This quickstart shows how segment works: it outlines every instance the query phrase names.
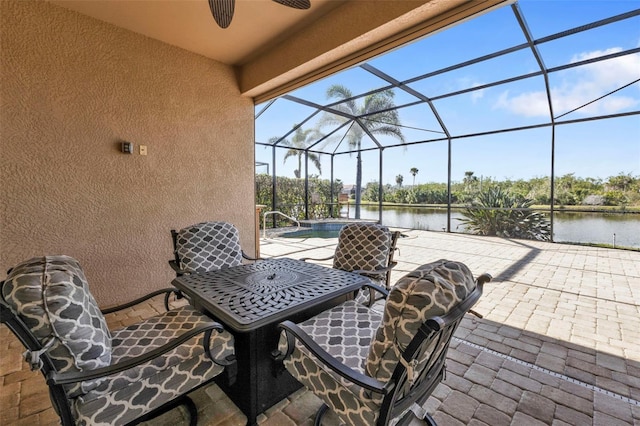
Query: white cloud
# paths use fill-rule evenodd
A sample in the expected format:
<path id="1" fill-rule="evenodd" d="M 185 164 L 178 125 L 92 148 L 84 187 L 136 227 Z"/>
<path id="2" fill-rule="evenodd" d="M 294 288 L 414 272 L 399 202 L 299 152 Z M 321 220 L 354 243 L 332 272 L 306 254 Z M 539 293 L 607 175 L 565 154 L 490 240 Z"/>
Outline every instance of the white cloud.
<path id="1" fill-rule="evenodd" d="M 510 97 L 508 91 L 505 91 L 500 94 L 496 103 L 494 104 L 493 109 L 506 109 L 518 115 L 529 117 L 534 117 L 538 116 L 549 117 L 549 110 L 546 92 L 542 91 L 525 93 L 516 96 Z"/>
<path id="2" fill-rule="evenodd" d="M 453 90 L 462 90 L 480 86 L 486 83 L 478 81 L 474 78 L 466 76 L 468 77 L 462 77 L 457 79 L 455 89 Z M 485 89 L 481 89 L 470 92 L 470 96 L 471 100 L 474 104 L 479 100 L 483 98 L 485 93 Z"/>
<path id="3" fill-rule="evenodd" d="M 551 87 L 551 92 L 554 112 L 556 116 L 577 108 L 602 96 L 618 88 L 623 85 L 640 78 L 640 54 L 633 54 L 586 65 L 563 72 L 563 81 Z M 549 117 L 546 92 L 542 90 L 510 96 L 508 91 L 502 92 L 493 107 L 497 109 L 504 109 L 516 114 L 531 117 L 538 116 Z M 608 96 L 576 111 L 572 115 L 612 114 L 640 104 L 640 95 L 630 96 L 627 90 L 620 94 L 616 93 Z M 619 52 L 621 48 L 611 48 L 604 51 L 595 51 L 581 53 L 572 57 L 571 63 L 577 62 Z M 640 90 L 640 82 L 636 85 Z"/>
<path id="4" fill-rule="evenodd" d="M 476 102 L 484 97 L 485 91 L 487 89 L 479 89 L 481 90 L 476 90 L 472 92 L 471 93 L 471 99 L 473 103 L 477 103 Z M 472 87 L 480 86 L 479 82 L 478 84 L 474 84 Z"/>

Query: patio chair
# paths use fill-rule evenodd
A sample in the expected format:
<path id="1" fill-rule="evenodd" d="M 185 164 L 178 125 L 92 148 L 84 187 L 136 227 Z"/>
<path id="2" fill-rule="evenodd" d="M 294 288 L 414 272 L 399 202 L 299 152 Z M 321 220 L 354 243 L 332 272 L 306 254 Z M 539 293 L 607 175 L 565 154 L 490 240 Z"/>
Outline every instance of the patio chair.
<path id="1" fill-rule="evenodd" d="M 398 264 L 393 260 L 395 255 L 397 240 L 402 235 L 399 231 L 392 232 L 385 226 L 372 223 L 351 223 L 344 226 L 340 231 L 334 255 L 324 258 L 302 258 L 303 261 L 324 261 L 333 259 L 333 268 L 360 274 L 370 278 L 373 283 L 388 289 L 390 288 L 391 270 Z M 367 301 L 367 296 L 360 292 L 357 299 L 363 303 Z M 368 304 L 373 303 L 375 291 L 370 290 Z"/>
<path id="2" fill-rule="evenodd" d="M 484 283 L 491 281 L 491 276 L 483 274 L 475 281 L 470 270 L 462 263 L 445 260 L 441 260 L 422 266 L 400 279 L 389 293 L 383 314 L 352 300 L 343 303 L 299 324 L 285 321 L 280 324 L 282 331 L 275 358 L 284 362 L 285 369 L 323 401 L 316 417 L 317 426 L 329 407 L 345 424 L 368 426 L 372 425 L 407 424 L 415 415 L 431 424 L 435 424 L 431 416 L 421 408 L 445 374 L 445 360 L 451 338 L 462 318 L 481 296 Z"/>
<path id="3" fill-rule="evenodd" d="M 47 256 L 33 258 L 21 263 L 9 271 L 7 278 L 1 283 L 0 318 L 27 349 L 24 355 L 32 370 L 40 370 L 48 383 L 52 404 L 63 424 L 119 425 L 135 423 L 151 418 L 184 403 L 191 414 L 191 424 L 196 425 L 197 409 L 186 394 L 210 382 L 225 370 L 229 380 L 233 382 L 236 368 L 233 336 L 218 323 L 186 305 L 118 330 L 110 331 L 103 315 L 130 307 L 150 298 L 173 290 L 159 290 L 128 304 L 100 311 L 90 291 L 83 271 L 77 260 L 67 256 Z"/>
<path id="4" fill-rule="evenodd" d="M 174 249 L 174 259 L 168 262 L 178 276 L 187 273 L 206 272 L 241 265 L 244 259 L 254 261 L 258 259 L 249 256 L 241 249 L 238 229 L 234 225 L 226 222 L 202 222 L 182 229 L 178 231 L 171 230 Z"/>

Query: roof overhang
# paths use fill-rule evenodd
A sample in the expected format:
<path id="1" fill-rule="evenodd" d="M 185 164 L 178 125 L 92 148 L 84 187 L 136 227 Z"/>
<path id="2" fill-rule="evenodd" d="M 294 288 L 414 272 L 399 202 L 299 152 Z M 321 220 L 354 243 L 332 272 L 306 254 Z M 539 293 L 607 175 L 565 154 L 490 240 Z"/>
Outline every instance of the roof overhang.
<path id="1" fill-rule="evenodd" d="M 219 28 L 213 20 L 206 0 L 158 0 L 136 1 L 104 0 L 48 0 L 55 4 L 233 66 L 236 72 L 240 93 L 260 102 L 287 92 L 295 88 L 356 64 L 369 58 L 503 4 L 513 2 L 509 0 L 359 0 L 355 1 L 335 0 L 311 0 L 312 8 L 304 11 L 287 8 L 268 0 L 237 0 L 232 25 L 226 29 Z"/>

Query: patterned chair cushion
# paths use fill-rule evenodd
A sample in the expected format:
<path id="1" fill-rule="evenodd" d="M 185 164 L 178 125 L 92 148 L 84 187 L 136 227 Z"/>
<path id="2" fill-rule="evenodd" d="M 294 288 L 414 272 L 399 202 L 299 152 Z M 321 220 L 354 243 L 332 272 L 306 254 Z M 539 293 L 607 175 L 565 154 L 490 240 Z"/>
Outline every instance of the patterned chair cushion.
<path id="1" fill-rule="evenodd" d="M 236 266 L 242 264 L 242 252 L 239 240 L 239 232 L 234 225 L 224 222 L 203 222 L 180 230 L 177 234 L 175 248 L 179 262 L 179 267 L 186 272 L 203 272 Z"/>
<path id="2" fill-rule="evenodd" d="M 339 233 L 338 241 L 332 267 L 350 272 L 356 270 L 374 270 L 386 268 L 389 260 L 389 255 L 392 239 L 392 235 L 388 228 L 377 224 L 365 223 L 352 223 L 344 226 Z M 375 275 L 371 277 L 379 279 L 381 277 Z"/>
<path id="3" fill-rule="evenodd" d="M 430 317 L 443 315 L 475 289 L 475 281 L 469 268 L 462 263 L 445 260 L 440 260 L 422 266 L 400 279 L 392 289 L 387 299 L 382 322 L 377 330 L 368 355 L 365 369 L 368 375 L 385 383 L 390 379 L 402 353 L 415 335 L 421 324 Z M 443 348 L 435 348 L 435 342 L 431 343 L 418 359 L 413 371 L 419 373 L 423 366 L 419 364 L 427 360 L 433 350 L 439 350 Z"/>
<path id="4" fill-rule="evenodd" d="M 371 340 L 382 318 L 380 313 L 365 307 L 355 301 L 347 301 L 308 320 L 298 324 L 316 343 L 341 362 L 356 371 L 365 374 L 364 368 Z M 285 366 L 294 377 L 323 400 L 330 408 L 344 419 L 349 419 L 348 424 L 367 426 L 374 424 L 377 418 L 377 403 L 368 397 L 363 398 L 364 389 L 344 379 L 317 360 L 299 341 L 295 339 L 295 347 L 291 355 L 284 360 Z M 282 354 L 288 349 L 284 331 L 281 335 L 278 347 Z"/>
<path id="5" fill-rule="evenodd" d="M 204 350 L 203 342 L 204 336 L 200 334 L 173 350 L 147 363 L 110 376 L 92 391 L 75 399 L 73 405 L 80 423 L 95 425 L 125 424 L 220 374 L 224 367 L 212 362 Z M 112 363 L 118 363 L 150 351 L 170 341 L 187 331 L 202 324 L 208 324 L 213 321 L 189 306 L 185 306 L 113 332 Z M 211 353 L 214 359 L 223 360 L 234 353 L 234 345 L 233 336 L 227 331 L 220 333 L 213 331 L 210 343 Z"/>
<path id="6" fill-rule="evenodd" d="M 298 325 L 320 346 L 348 367 L 385 383 L 389 381 L 402 353 L 425 320 L 433 316 L 445 314 L 457 303 L 465 298 L 476 286 L 470 270 L 462 263 L 441 260 L 420 267 L 403 277 L 393 288 L 384 307 L 384 312 L 362 306 L 355 300 L 344 303 Z M 383 396 L 360 387 L 341 377 L 316 358 L 296 338 L 294 351 L 283 362 L 289 372 L 315 394 L 348 425 L 367 426 L 375 424 L 378 419 Z M 445 349 L 449 339 L 448 335 L 441 339 L 434 339 L 424 347 L 408 371 L 409 383 L 429 366 L 426 361 L 436 362 L 430 355 L 440 353 Z M 279 351 L 286 354 L 287 343 L 284 331 L 279 340 Z M 391 420 L 391 425 L 403 416 L 403 411 Z M 401 396 L 409 385 L 405 384 L 400 391 Z"/>
<path id="7" fill-rule="evenodd" d="M 77 260 L 67 256 L 49 256 L 33 258 L 19 264 L 10 271 L 3 287 L 3 295 L 8 304 L 15 310 L 43 346 L 53 337 L 54 341 L 48 352 L 58 371 L 81 371 L 94 369 L 110 365 L 112 354 L 112 339 L 105 320 L 90 291 L 83 271 Z M 70 397 L 86 393 L 98 386 L 100 379 L 66 387 L 67 392 Z"/>

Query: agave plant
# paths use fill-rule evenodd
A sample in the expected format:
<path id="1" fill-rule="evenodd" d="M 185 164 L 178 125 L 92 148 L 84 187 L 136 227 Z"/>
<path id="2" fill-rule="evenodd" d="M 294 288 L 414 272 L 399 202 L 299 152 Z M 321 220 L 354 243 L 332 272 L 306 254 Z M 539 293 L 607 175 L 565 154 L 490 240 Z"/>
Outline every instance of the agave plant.
<path id="1" fill-rule="evenodd" d="M 551 240 L 550 223 L 544 215 L 531 209 L 533 201 L 516 194 L 512 194 L 497 187 L 492 187 L 480 193 L 462 213 L 466 217 L 459 220 L 466 225 L 468 231 L 474 234 L 512 238 L 533 239 L 543 241 Z"/>

